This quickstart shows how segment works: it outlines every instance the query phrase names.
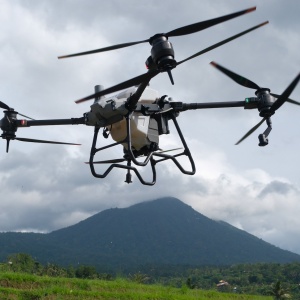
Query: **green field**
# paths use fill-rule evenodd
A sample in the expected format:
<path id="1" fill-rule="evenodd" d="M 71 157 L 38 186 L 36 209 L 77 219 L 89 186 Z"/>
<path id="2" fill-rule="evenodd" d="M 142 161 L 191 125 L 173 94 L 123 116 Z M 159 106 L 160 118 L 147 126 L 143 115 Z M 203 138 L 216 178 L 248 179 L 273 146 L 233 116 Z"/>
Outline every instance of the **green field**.
<path id="1" fill-rule="evenodd" d="M 49 300 L 98 299 L 176 299 L 236 299 L 263 300 L 272 299 L 272 297 L 255 296 L 251 295 L 231 294 L 223 293 L 215 291 L 209 291 L 194 289 L 190 289 L 185 286 L 181 288 L 177 288 L 158 285 L 148 285 L 133 282 L 127 279 L 118 278 L 110 281 L 97 279 L 93 280 L 72 278 L 57 278 L 45 276 L 39 276 L 20 273 L 4 272 L 0 274 L 0 300 Z"/>

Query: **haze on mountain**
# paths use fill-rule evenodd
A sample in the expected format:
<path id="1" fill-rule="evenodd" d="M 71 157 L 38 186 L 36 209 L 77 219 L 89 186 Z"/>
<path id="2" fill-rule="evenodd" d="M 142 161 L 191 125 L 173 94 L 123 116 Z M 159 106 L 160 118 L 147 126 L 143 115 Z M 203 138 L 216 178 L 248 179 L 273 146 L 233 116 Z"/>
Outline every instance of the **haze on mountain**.
<path id="1" fill-rule="evenodd" d="M 276 247 L 246 232 L 236 228 L 224 222 L 211 220 L 177 199 L 169 197 L 141 203 L 122 209 L 116 208 L 105 210 L 75 225 L 46 234 L 32 233 L 19 233 L 13 232 L 0 234 L 0 259 L 4 260 L 9 254 L 24 252 L 30 254 L 40 262 L 45 263 L 49 262 L 64 265 L 86 264 L 95 266 L 99 269 L 114 270 L 126 269 L 142 265 L 154 264 L 175 265 L 228 265 L 240 263 L 272 262 L 283 263 L 300 261 L 300 255 Z"/>

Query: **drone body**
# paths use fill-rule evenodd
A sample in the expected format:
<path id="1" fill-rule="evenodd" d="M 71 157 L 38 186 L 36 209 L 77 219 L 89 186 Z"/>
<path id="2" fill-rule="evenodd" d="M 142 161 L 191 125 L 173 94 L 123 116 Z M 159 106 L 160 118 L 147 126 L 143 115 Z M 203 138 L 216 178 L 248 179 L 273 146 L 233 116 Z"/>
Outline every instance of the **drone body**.
<path id="1" fill-rule="evenodd" d="M 137 87 L 132 87 L 112 97 L 107 98 L 103 97 L 95 101 L 93 105 L 91 105 L 91 112 L 86 113 L 87 125 L 95 126 L 106 127 L 112 138 L 116 142 L 121 142 L 125 139 L 127 134 L 125 117 L 128 112 L 128 110 L 125 105 L 126 102 L 129 97 L 136 92 Z M 139 150 L 144 147 L 150 147 L 154 142 L 157 146 L 159 142 L 158 137 L 158 129 L 157 122 L 152 118 L 139 112 L 134 112 L 130 121 L 131 126 L 132 146 L 135 150 Z M 139 105 L 143 105 L 152 104 L 158 101 L 160 97 L 158 91 L 148 87 L 147 86 L 138 102 Z"/>
<path id="2" fill-rule="evenodd" d="M 158 147 L 159 142 L 159 138 L 158 125 L 156 120 L 147 115 L 145 115 L 141 112 L 137 112 L 132 115 L 130 122 L 132 142 L 132 147 L 138 151 L 145 147 Z M 110 126 L 109 130 L 114 141 L 119 142 L 123 141 L 126 137 L 127 133 L 126 126 L 126 122 L 124 118 L 120 121 Z M 142 94 L 138 104 L 142 105 L 153 104 L 159 100 L 159 93 L 155 90 L 147 87 Z M 125 100 L 132 94 L 136 92 L 136 88 L 132 88 L 134 89 L 129 89 L 117 95 L 117 98 Z"/>
<path id="3" fill-rule="evenodd" d="M 210 63 L 241 86 L 257 90 L 254 97 L 249 97 L 242 101 L 197 103 L 174 102 L 166 96 L 161 97 L 157 91 L 148 86 L 151 79 L 161 73 L 167 73 L 172 84 L 175 84 L 171 71 L 182 64 L 240 37 L 267 24 L 268 20 L 253 27 L 221 41 L 190 56 L 180 61 L 175 61 L 175 51 L 169 38 L 195 33 L 218 24 L 254 11 L 257 8 L 253 7 L 232 14 L 178 28 L 169 32 L 156 34 L 147 39 L 129 43 L 125 43 L 98 49 L 59 57 L 64 58 L 114 50 L 139 44 L 149 42 L 151 48 L 150 55 L 146 60 L 147 72 L 106 89 L 96 86 L 93 94 L 75 101 L 77 103 L 94 100 L 88 112 L 84 113 L 82 117 L 69 119 L 35 120 L 20 114 L 1 101 L 0 107 L 4 109 L 4 117 L 0 122 L 0 126 L 3 132 L 1 137 L 7 141 L 6 151 L 8 152 L 10 140 L 16 140 L 27 142 L 61 144 L 71 144 L 62 142 L 40 140 L 16 137 L 18 127 L 44 126 L 49 125 L 85 125 L 94 127 L 94 134 L 88 163 L 92 174 L 98 178 L 104 178 L 116 167 L 127 171 L 125 182 L 129 183 L 133 180 L 130 173 L 134 172 L 142 184 L 149 185 L 154 185 L 156 181 L 156 165 L 161 162 L 172 161 L 182 173 L 189 175 L 195 174 L 196 170 L 192 156 L 178 123 L 177 118 L 181 112 L 198 109 L 240 107 L 247 109 L 257 109 L 262 120 L 242 137 L 237 143 L 238 144 L 251 134 L 266 120 L 267 128 L 264 133 L 259 135 L 259 146 L 266 146 L 268 142 L 268 136 L 272 128 L 271 117 L 286 101 L 300 106 L 300 103 L 288 98 L 298 83 L 300 78 L 299 74 L 281 95 L 274 94 L 267 88 L 262 88 L 255 83 L 246 78 L 234 73 L 214 62 Z M 159 136 L 169 133 L 169 121 L 173 122 L 181 143 L 175 150 L 182 149 L 179 153 L 172 155 L 161 150 L 159 146 Z M 115 146 L 123 148 L 124 155 L 120 158 L 103 161 L 95 161 L 96 154 Z M 97 148 L 98 133 L 101 128 L 105 139 L 111 136 L 113 143 Z M 144 179 L 137 168 L 151 165 L 152 179 L 148 180 Z M 190 165 L 190 169 L 185 169 L 178 160 L 181 157 L 186 157 Z M 111 165 L 104 171 L 98 172 L 94 167 L 100 164 L 107 164 Z M 18 114 L 26 118 L 18 121 Z M 120 92 L 112 97 L 106 95 Z"/>

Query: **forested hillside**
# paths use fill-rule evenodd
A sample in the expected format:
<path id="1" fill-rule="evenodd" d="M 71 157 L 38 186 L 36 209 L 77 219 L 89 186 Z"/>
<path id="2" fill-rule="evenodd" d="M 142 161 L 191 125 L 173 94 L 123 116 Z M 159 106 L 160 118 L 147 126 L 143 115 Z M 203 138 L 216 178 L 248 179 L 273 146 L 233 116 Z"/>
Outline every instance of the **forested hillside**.
<path id="1" fill-rule="evenodd" d="M 200 266 L 205 265 L 228 265 L 244 263 L 270 262 L 283 263 L 300 261 L 299 255 L 280 249 L 244 231 L 238 229 L 226 223 L 212 220 L 201 214 L 179 200 L 174 198 L 164 198 L 145 202 L 121 209 L 116 208 L 103 211 L 75 225 L 46 234 L 0 233 L 0 259 L 4 259 L 8 254 L 23 252 L 30 254 L 43 263 L 54 263 L 62 265 L 90 264 L 100 269 L 104 268 L 108 271 L 123 270 L 149 264 L 182 265 Z"/>

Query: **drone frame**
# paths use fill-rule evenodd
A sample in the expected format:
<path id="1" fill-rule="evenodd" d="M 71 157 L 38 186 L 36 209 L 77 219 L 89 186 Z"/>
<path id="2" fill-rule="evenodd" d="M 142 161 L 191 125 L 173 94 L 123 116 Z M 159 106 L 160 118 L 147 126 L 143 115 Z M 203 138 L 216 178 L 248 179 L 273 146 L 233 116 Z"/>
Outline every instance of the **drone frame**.
<path id="1" fill-rule="evenodd" d="M 153 186 L 156 182 L 156 164 L 171 159 L 182 173 L 188 175 L 194 175 L 196 171 L 195 164 L 190 151 L 185 140 L 181 130 L 177 121 L 175 112 L 172 111 L 167 113 L 167 115 L 163 117 L 167 122 L 167 118 L 170 118 L 173 122 L 180 138 L 182 144 L 184 148 L 183 152 L 173 155 L 163 153 L 155 152 L 157 150 L 150 150 L 143 162 L 138 161 L 135 156 L 132 150 L 132 146 L 131 129 L 130 121 L 132 116 L 132 112 L 130 112 L 125 116 L 126 124 L 126 138 L 122 141 L 110 144 L 100 148 L 97 148 L 96 145 L 100 127 L 95 127 L 93 140 L 91 149 L 90 154 L 90 158 L 89 163 L 92 175 L 97 178 L 104 178 L 111 172 L 113 168 L 117 168 L 126 169 L 127 173 L 125 183 L 131 183 L 131 175 L 130 171 L 133 171 L 135 173 L 142 184 Z M 95 154 L 109 148 L 122 144 L 126 150 L 126 156 L 125 161 L 127 161 L 126 165 L 123 164 L 113 163 L 101 174 L 96 172 L 94 165 L 95 164 L 94 160 Z M 148 181 L 144 180 L 137 168 L 132 166 L 131 163 L 132 162 L 137 166 L 144 167 L 150 162 L 152 173 L 152 181 Z M 191 171 L 185 170 L 176 158 L 184 155 L 188 157 L 191 167 Z M 153 157 L 160 157 L 160 159 L 156 159 Z M 143 111 L 143 105 L 140 110 Z"/>

